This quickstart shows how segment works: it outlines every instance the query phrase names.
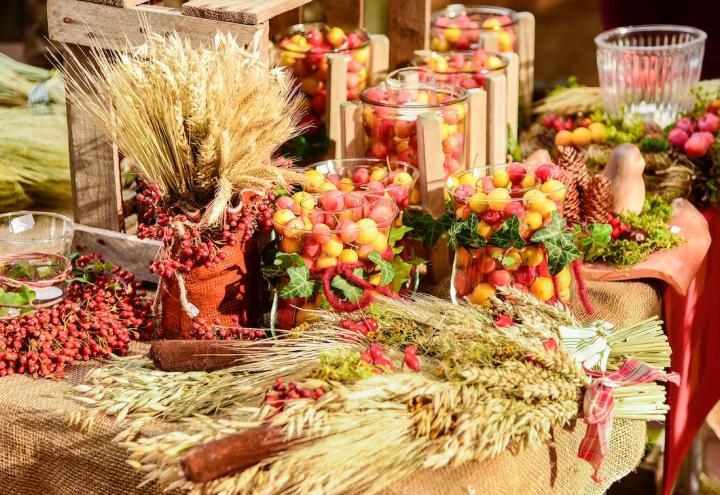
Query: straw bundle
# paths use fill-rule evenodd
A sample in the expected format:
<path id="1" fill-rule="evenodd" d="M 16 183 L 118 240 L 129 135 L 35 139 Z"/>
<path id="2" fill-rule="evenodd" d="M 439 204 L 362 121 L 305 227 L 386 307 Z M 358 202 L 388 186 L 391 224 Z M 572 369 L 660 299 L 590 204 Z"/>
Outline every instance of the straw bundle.
<path id="1" fill-rule="evenodd" d="M 37 103 L 53 103 L 60 104 L 64 103 L 64 84 L 61 76 L 56 72 L 21 63 L 4 54 L 0 53 L 0 105 L 13 106 L 22 106 Z"/>

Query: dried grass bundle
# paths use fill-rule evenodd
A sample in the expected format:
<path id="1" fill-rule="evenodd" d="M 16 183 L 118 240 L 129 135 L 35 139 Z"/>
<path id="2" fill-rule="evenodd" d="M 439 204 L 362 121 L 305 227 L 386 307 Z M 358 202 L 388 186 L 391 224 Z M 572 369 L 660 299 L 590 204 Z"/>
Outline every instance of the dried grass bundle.
<path id="1" fill-rule="evenodd" d="M 117 51 L 133 53 L 114 56 L 95 50 L 91 55 L 92 64 L 82 64 L 74 57 L 67 61 L 66 76 L 70 100 L 107 134 L 134 163 L 141 178 L 157 186 L 166 201 L 194 210 L 205 208 L 203 222 L 211 227 L 219 223 L 226 205 L 236 191 L 244 188 L 267 189 L 287 185 L 288 180 L 297 179 L 297 175 L 271 165 L 271 156 L 281 144 L 295 135 L 301 114 L 302 100 L 287 74 L 280 69 L 273 69 L 254 52 L 242 48 L 230 34 L 216 34 L 213 46 L 196 48 L 175 33 L 167 37 L 154 34 L 147 35 L 145 44 L 135 49 L 120 46 Z"/>
<path id="2" fill-rule="evenodd" d="M 29 103 L 55 103 L 60 104 L 64 103 L 64 84 L 61 77 L 57 72 L 21 63 L 6 55 L 0 53 L 0 105 L 13 106 L 23 106 Z"/>
<path id="3" fill-rule="evenodd" d="M 536 103 L 533 108 L 533 113 L 538 114 L 553 113 L 559 115 L 571 115 L 580 112 L 590 112 L 602 107 L 602 95 L 599 87 L 577 86 L 554 91 Z"/>

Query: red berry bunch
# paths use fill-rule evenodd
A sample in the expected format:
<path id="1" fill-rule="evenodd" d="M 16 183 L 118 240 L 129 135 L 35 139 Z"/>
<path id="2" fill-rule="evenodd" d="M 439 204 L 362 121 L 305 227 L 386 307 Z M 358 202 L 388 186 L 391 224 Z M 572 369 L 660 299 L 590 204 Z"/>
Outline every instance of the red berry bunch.
<path id="1" fill-rule="evenodd" d="M 238 323 L 239 317 L 233 314 L 230 318 L 234 321 L 235 325 L 228 327 L 222 326 L 219 318 L 214 319 L 212 322 L 208 322 L 202 317 L 193 320 L 190 338 L 198 340 L 252 340 L 265 337 L 265 331 L 260 329 L 240 327 Z"/>
<path id="2" fill-rule="evenodd" d="M 630 229 L 630 226 L 624 223 L 616 216 L 613 214 L 610 220 L 610 224 L 612 228 L 611 237 L 613 240 L 619 238 L 622 234 Z"/>
<path id="3" fill-rule="evenodd" d="M 374 365 L 374 372 L 378 374 L 382 374 L 389 371 L 392 372 L 394 368 L 392 361 L 384 355 L 384 352 L 378 344 L 372 343 L 374 344 L 370 344 L 369 350 L 360 352 L 360 357 L 363 362 Z"/>
<path id="4" fill-rule="evenodd" d="M 151 316 L 151 300 L 134 279 L 134 275 L 116 267 L 109 268 L 99 253 L 78 257 L 73 274 L 76 278 L 68 284 L 64 301 L 50 307 L 38 309 L 30 314 L 0 320 L 0 377 L 16 373 L 32 375 L 36 377 L 51 376 L 58 378 L 62 376 L 66 367 L 76 361 L 114 354 L 123 355 L 127 352 L 131 339 L 150 338 L 153 331 Z"/>
<path id="5" fill-rule="evenodd" d="M 305 388 L 294 381 L 290 381 L 286 386 L 282 378 L 277 378 L 271 390 L 266 393 L 265 399 L 265 403 L 270 406 L 276 408 L 278 412 L 283 410 L 288 401 L 304 398 L 316 400 L 324 395 L 325 391 L 321 387 L 313 388 Z"/>

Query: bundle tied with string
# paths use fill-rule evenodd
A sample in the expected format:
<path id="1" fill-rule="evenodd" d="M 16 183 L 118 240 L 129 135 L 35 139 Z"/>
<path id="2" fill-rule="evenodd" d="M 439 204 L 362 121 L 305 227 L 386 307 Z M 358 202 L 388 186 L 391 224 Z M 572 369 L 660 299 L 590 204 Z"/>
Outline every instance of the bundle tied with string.
<path id="1" fill-rule="evenodd" d="M 113 56 L 97 49 L 90 54 L 91 63 L 82 63 L 68 50 L 65 74 L 70 102 L 106 133 L 132 162 L 141 181 L 148 186 L 143 193 L 147 213 L 141 234 L 164 241 L 153 268 L 161 277 L 158 301 L 161 305 L 164 337 L 186 339 L 195 319 L 223 326 L 252 326 L 257 318 L 260 264 L 256 233 L 262 224 L 261 204 L 275 190 L 303 180 L 300 174 L 277 166 L 271 159 L 280 145 L 297 134 L 303 101 L 288 75 L 260 58 L 258 35 L 250 49 L 239 45 L 232 35 L 217 33 L 212 45 L 195 48 L 175 32 L 166 37 L 152 33 L 152 26 L 145 25 L 145 42 L 141 47 L 117 46 Z M 249 200 L 243 192 L 256 191 Z"/>

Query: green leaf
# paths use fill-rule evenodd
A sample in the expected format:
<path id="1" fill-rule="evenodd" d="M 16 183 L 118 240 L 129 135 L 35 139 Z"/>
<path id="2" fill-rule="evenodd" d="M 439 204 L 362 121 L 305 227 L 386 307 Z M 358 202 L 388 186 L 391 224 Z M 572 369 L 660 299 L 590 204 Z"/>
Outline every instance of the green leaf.
<path id="1" fill-rule="evenodd" d="M 491 237 L 494 245 L 503 248 L 513 247 L 518 248 L 525 246 L 525 242 L 520 234 L 520 229 L 521 223 L 518 215 L 514 214 L 505 220 L 498 230 L 493 233 Z"/>
<path id="2" fill-rule="evenodd" d="M 566 224 L 565 220 L 556 212 L 552 213 L 551 221 L 544 227 L 535 232 L 531 239 L 532 242 L 543 243 L 546 239 L 551 239 L 562 233 Z"/>
<path id="3" fill-rule="evenodd" d="M 285 299 L 299 297 L 309 297 L 313 295 L 315 287 L 314 281 L 310 279 L 310 274 L 308 269 L 304 264 L 300 267 L 289 267 L 287 270 L 287 276 L 289 277 L 289 281 L 286 286 L 281 289 L 279 296 Z"/>
<path id="4" fill-rule="evenodd" d="M 23 305 L 30 305 L 36 298 L 36 292 L 32 290 L 28 287 L 24 285 L 22 285 L 17 292 L 21 297 L 24 302 Z"/>
<path id="5" fill-rule="evenodd" d="M 395 243 L 403 238 L 405 234 L 413 230 L 414 228 L 404 225 L 400 227 L 395 227 L 391 228 L 388 238 L 388 242 L 390 246 L 394 246 Z"/>
<path id="6" fill-rule="evenodd" d="M 358 302 L 362 297 L 364 293 L 363 289 L 353 285 L 344 278 L 339 275 L 336 275 L 331 282 L 331 287 L 340 291 L 343 295 L 345 299 L 354 304 Z"/>
<path id="7" fill-rule="evenodd" d="M 574 243 L 573 233 L 564 231 L 566 222 L 557 212 L 553 212 L 550 223 L 536 232 L 530 240 L 543 244 L 547 252 L 548 258 L 548 267 L 551 274 L 556 275 L 566 266 L 571 262 L 582 255 Z"/>
<path id="8" fill-rule="evenodd" d="M 448 246 L 454 250 L 461 246 L 468 248 L 477 248 L 486 246 L 486 241 L 478 232 L 478 227 L 479 221 L 475 215 L 471 215 L 467 220 L 461 221 L 456 221 L 451 224 L 447 234 L 448 238 Z"/>
<path id="9" fill-rule="evenodd" d="M 434 247 L 443 234 L 447 232 L 453 220 L 452 216 L 445 214 L 435 219 L 427 214 L 422 215 L 406 215 L 403 219 L 405 225 L 413 229 L 409 237 L 429 248 Z"/>
<path id="10" fill-rule="evenodd" d="M 289 253 L 277 252 L 273 261 L 273 264 L 269 266 L 264 266 L 262 270 L 263 274 L 266 278 L 271 279 L 278 277 L 284 277 L 288 269 L 292 267 L 301 267 L 306 265 L 298 253 Z"/>
<path id="11" fill-rule="evenodd" d="M 398 292 L 402 288 L 404 284 L 410 281 L 410 276 L 413 265 L 411 262 L 407 262 L 399 257 L 395 257 L 392 262 L 392 266 L 395 273 L 392 283 L 391 290 L 394 292 Z"/>
<path id="12" fill-rule="evenodd" d="M 384 286 L 392 282 L 395 276 L 395 272 L 391 262 L 386 261 L 382 258 L 380 254 L 376 252 L 369 253 L 368 259 L 380 267 L 380 272 L 381 278 L 380 285 Z"/>

